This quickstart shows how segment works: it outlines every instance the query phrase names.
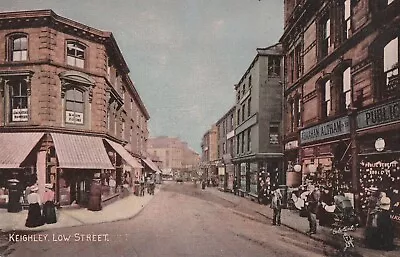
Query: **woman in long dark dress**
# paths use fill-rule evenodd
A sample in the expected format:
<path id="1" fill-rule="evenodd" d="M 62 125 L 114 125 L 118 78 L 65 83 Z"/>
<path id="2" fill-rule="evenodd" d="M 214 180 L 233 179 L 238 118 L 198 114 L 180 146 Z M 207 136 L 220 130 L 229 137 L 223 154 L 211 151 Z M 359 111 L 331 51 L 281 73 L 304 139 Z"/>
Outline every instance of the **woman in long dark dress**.
<path id="1" fill-rule="evenodd" d="M 53 185 L 51 184 L 46 184 L 45 187 L 44 197 L 43 201 L 44 203 L 43 210 L 43 214 L 45 222 L 45 223 L 50 224 L 56 223 L 57 222 L 56 211 L 55 212 L 54 197 L 55 195 L 53 190 L 52 189 Z"/>
<path id="2" fill-rule="evenodd" d="M 30 228 L 44 225 L 44 221 L 43 217 L 41 213 L 40 202 L 40 197 L 38 193 L 37 194 L 38 188 L 35 184 L 34 186 L 30 187 L 31 191 L 27 198 L 29 205 L 28 217 L 27 217 L 26 221 L 25 226 Z"/>

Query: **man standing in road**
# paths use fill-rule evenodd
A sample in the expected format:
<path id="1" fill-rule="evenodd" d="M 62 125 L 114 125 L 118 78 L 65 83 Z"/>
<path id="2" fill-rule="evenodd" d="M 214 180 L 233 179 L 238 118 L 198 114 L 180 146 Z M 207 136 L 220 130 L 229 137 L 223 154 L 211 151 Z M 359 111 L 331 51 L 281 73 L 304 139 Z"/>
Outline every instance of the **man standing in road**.
<path id="1" fill-rule="evenodd" d="M 282 201 L 283 197 L 279 189 L 275 189 L 272 194 L 271 209 L 273 209 L 273 225 L 277 225 L 280 226 L 281 224 L 281 215 Z"/>

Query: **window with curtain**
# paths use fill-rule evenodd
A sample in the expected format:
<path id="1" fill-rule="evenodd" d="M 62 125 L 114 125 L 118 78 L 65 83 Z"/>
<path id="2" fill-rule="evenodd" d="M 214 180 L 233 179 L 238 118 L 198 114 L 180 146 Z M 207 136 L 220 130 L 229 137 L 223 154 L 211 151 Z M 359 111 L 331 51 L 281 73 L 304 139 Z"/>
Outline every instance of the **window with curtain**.
<path id="1" fill-rule="evenodd" d="M 247 151 L 250 152 L 251 150 L 251 129 L 250 127 L 247 131 Z"/>
<path id="2" fill-rule="evenodd" d="M 345 39 L 349 38 L 349 34 L 351 29 L 351 0 L 345 0 L 343 5 L 344 11 L 343 27 L 344 39 Z"/>
<path id="3" fill-rule="evenodd" d="M 385 80 L 385 87 L 383 88 L 383 92 L 382 97 L 390 97 L 398 95 L 400 91 L 399 80 L 399 67 L 398 63 L 399 59 L 399 41 L 398 37 L 390 41 L 384 48 L 384 65 L 383 69 Z"/>
<path id="4" fill-rule="evenodd" d="M 280 61 L 281 61 L 279 56 L 268 56 L 268 76 L 273 77 L 279 76 L 280 74 Z"/>
<path id="5" fill-rule="evenodd" d="M 330 115 L 331 107 L 331 85 L 330 80 L 327 80 L 323 85 L 322 96 L 323 100 L 322 101 L 322 117 L 324 118 L 329 116 Z"/>
<path id="6" fill-rule="evenodd" d="M 77 42 L 67 42 L 67 64 L 73 66 L 81 68 L 84 68 L 85 64 L 85 53 L 86 47 L 83 45 Z"/>
<path id="7" fill-rule="evenodd" d="M 10 81 L 9 85 L 10 85 L 11 113 L 11 121 L 14 122 L 28 121 L 29 116 L 28 113 L 28 96 L 27 83 L 23 78 L 11 81 Z"/>
<path id="8" fill-rule="evenodd" d="M 66 123 L 77 124 L 83 124 L 84 122 L 84 92 L 76 88 L 71 88 L 66 91 L 65 99 L 66 99 L 65 111 Z"/>
<path id="9" fill-rule="evenodd" d="M 300 127 L 301 125 L 301 99 L 299 96 L 296 100 L 296 127 Z"/>
<path id="10" fill-rule="evenodd" d="M 25 35 L 13 35 L 9 37 L 9 60 L 12 61 L 26 61 L 28 56 L 28 37 Z"/>
<path id="11" fill-rule="evenodd" d="M 248 100 L 248 111 L 247 116 L 249 117 L 251 114 L 251 96 Z"/>
<path id="12" fill-rule="evenodd" d="M 327 17 L 321 21 L 321 25 L 320 48 L 320 57 L 322 58 L 328 55 L 329 48 L 331 43 L 331 38 L 330 23 L 330 19 Z"/>
<path id="13" fill-rule="evenodd" d="M 245 139 L 245 134 L 243 131 L 241 134 L 241 153 L 244 153 Z"/>
<path id="14" fill-rule="evenodd" d="M 273 145 L 279 144 L 279 124 L 273 123 L 271 123 L 269 129 L 269 143 Z"/>
<path id="15" fill-rule="evenodd" d="M 343 72 L 342 77 L 342 86 L 341 99 L 340 103 L 341 105 L 340 110 L 343 111 L 344 111 L 350 106 L 351 102 L 351 80 L 350 67 L 349 67 Z"/>

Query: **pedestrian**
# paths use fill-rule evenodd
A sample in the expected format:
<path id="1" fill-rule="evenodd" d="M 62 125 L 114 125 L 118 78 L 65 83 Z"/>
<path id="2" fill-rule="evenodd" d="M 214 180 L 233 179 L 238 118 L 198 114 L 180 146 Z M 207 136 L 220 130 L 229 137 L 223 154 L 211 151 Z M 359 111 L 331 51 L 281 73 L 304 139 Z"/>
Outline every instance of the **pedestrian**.
<path id="1" fill-rule="evenodd" d="M 372 194 L 368 197 L 367 202 L 367 211 L 366 224 L 366 228 L 371 227 L 372 217 L 373 217 L 372 213 L 375 212 L 378 206 L 380 193 L 379 194 L 378 188 L 372 187 L 368 189 L 367 190 Z"/>
<path id="2" fill-rule="evenodd" d="M 314 185 L 310 185 L 309 188 L 309 192 L 310 192 L 307 198 L 307 209 L 309 225 L 310 229 L 306 232 L 309 234 L 316 234 L 317 224 L 317 219 L 316 219 L 320 198 L 320 193 L 318 188 L 313 186 Z"/>
<path id="3" fill-rule="evenodd" d="M 109 184 L 110 190 L 111 194 L 117 193 L 116 192 L 116 180 L 111 176 L 110 175 Z"/>
<path id="4" fill-rule="evenodd" d="M 280 226 L 281 224 L 281 215 L 282 203 L 283 197 L 279 189 L 277 189 L 273 191 L 272 195 L 272 199 L 270 207 L 273 209 L 273 220 L 272 225 L 276 225 Z"/>
<path id="5" fill-rule="evenodd" d="M 39 194 L 37 193 L 38 189 L 38 185 L 33 185 L 30 189 L 30 193 L 27 198 L 29 205 L 28 215 L 25 224 L 26 227 L 30 227 L 30 228 L 44 225 L 44 221 L 43 217 L 41 213 L 41 209 L 40 205 L 41 203 Z"/>
<path id="6" fill-rule="evenodd" d="M 389 197 L 385 196 L 381 198 L 379 205 L 380 211 L 378 212 L 377 221 L 377 239 L 379 242 L 379 248 L 383 250 L 392 250 L 394 249 L 394 245 L 393 241 L 394 237 L 394 227 L 392 221 L 390 217 L 390 207 L 391 201 Z"/>
<path id="7" fill-rule="evenodd" d="M 45 223 L 50 224 L 56 223 L 57 221 L 56 213 L 55 208 L 54 202 L 55 194 L 53 190 L 52 191 L 53 185 L 54 184 L 45 184 L 45 191 L 43 197 L 43 203 L 44 201 L 43 210 L 43 214 L 45 222 Z"/>
<path id="8" fill-rule="evenodd" d="M 233 183 L 233 187 L 234 195 L 238 194 L 237 193 L 237 179 L 235 176 Z"/>

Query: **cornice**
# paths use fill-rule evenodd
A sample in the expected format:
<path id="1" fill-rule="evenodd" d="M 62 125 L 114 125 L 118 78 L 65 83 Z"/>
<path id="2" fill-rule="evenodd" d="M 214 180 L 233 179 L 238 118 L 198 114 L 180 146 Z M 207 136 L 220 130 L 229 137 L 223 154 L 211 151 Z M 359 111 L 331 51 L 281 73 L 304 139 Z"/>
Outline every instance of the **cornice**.
<path id="1" fill-rule="evenodd" d="M 105 45 L 115 56 L 121 69 L 125 74 L 130 72 L 126 62 L 112 33 L 107 31 L 103 31 L 83 24 L 67 18 L 58 15 L 51 10 L 33 10 L 31 11 L 6 12 L 0 13 L 0 29 L 16 29 L 38 27 L 50 27 L 58 31 L 60 31 L 77 36 L 83 39 Z"/>

